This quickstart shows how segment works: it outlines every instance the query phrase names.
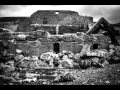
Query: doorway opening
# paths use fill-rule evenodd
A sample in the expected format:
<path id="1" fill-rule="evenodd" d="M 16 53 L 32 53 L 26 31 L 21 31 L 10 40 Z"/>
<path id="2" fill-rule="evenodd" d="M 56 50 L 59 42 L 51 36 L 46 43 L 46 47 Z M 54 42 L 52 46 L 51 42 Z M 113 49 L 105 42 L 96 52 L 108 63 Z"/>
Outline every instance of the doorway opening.
<path id="1" fill-rule="evenodd" d="M 58 43 L 54 43 L 53 46 L 53 50 L 55 53 L 59 53 L 60 51 L 60 44 Z"/>
<path id="2" fill-rule="evenodd" d="M 96 49 L 100 48 L 99 47 L 99 45 L 97 44 L 93 44 L 93 50 Z"/>

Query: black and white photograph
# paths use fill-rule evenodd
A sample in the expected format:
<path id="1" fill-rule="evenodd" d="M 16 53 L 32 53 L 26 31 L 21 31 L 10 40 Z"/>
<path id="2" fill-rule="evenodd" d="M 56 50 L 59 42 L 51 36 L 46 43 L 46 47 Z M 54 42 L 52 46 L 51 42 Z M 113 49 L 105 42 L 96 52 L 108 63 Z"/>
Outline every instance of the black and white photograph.
<path id="1" fill-rule="evenodd" d="M 0 85 L 120 85 L 120 5 L 0 5 Z"/>

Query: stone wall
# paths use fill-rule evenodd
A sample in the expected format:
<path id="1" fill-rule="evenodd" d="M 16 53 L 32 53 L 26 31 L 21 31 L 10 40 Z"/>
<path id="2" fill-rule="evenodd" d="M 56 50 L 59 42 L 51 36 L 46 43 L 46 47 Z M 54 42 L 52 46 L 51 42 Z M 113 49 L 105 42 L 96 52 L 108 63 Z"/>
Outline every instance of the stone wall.
<path id="1" fill-rule="evenodd" d="M 82 49 L 83 46 L 79 44 L 76 42 L 63 42 L 59 44 L 61 45 L 61 51 L 66 50 L 66 51 L 70 51 L 74 53 L 80 53 Z"/>
<path id="2" fill-rule="evenodd" d="M 94 44 L 98 44 L 98 49 L 108 49 L 109 46 L 111 42 L 111 40 L 109 36 L 107 36 L 100 34 L 96 34 L 95 36 L 96 38 L 96 42 L 95 40 L 91 46 L 91 50 L 93 45 Z"/>
<path id="3" fill-rule="evenodd" d="M 40 10 L 32 14 L 30 18 L 31 18 L 32 23 L 36 23 L 43 24 L 43 19 L 46 18 L 47 18 L 48 24 L 57 24 L 61 21 L 64 20 L 62 19 L 70 15 L 78 15 L 78 13 L 74 11 L 66 11 L 58 10 L 60 11 L 48 10 Z M 57 11 L 57 15 L 56 13 Z"/>
<path id="4" fill-rule="evenodd" d="M 61 53 L 64 49 L 66 51 L 70 51 L 74 53 L 80 53 L 82 49 L 84 46 L 84 45 L 88 44 L 87 45 L 91 46 L 91 50 L 93 50 L 93 45 L 96 44 L 99 46 L 95 49 L 107 49 L 110 44 L 111 39 L 109 38 L 111 37 L 100 34 L 88 35 L 85 34 L 84 36 L 83 36 L 83 40 L 82 41 L 82 37 L 77 38 L 73 41 L 68 41 L 60 40 L 62 41 L 54 40 L 50 41 L 46 38 L 39 39 L 35 41 L 22 41 L 21 43 L 13 44 L 11 43 L 10 49 L 11 53 L 15 53 L 15 49 L 20 49 L 24 51 L 22 52 L 27 52 L 29 56 L 34 55 L 38 56 L 42 54 L 43 53 L 51 51 L 49 50 L 54 50 L 54 44 L 57 43 L 59 44 L 58 47 L 60 50 Z M 53 37 L 57 37 L 55 36 L 53 35 Z"/>
<path id="5" fill-rule="evenodd" d="M 48 43 L 43 45 L 40 43 L 39 45 L 35 46 L 33 46 L 25 42 L 21 42 L 23 43 L 11 44 L 10 46 L 11 48 L 9 50 L 11 54 L 15 54 L 16 50 L 16 49 L 20 49 L 21 50 L 25 53 L 26 53 L 27 56 L 32 56 L 33 55 L 38 56 L 42 54 L 43 53 L 50 51 L 51 47 L 49 46 L 52 44 Z"/>
<path id="6" fill-rule="evenodd" d="M 37 24 L 35 23 L 39 24 L 43 24 L 44 19 L 48 20 L 47 21 L 47 24 L 55 25 L 59 24 L 60 25 L 78 25 L 74 27 L 69 27 L 68 30 L 70 31 L 69 33 L 71 32 L 75 33 L 73 32 L 80 32 L 82 29 L 84 32 L 83 28 L 86 30 L 84 31 L 88 30 L 88 28 L 87 24 L 89 23 L 93 23 L 93 17 L 81 16 L 77 13 L 79 12 L 71 11 L 66 11 L 58 10 L 60 11 L 45 10 L 41 11 L 43 10 L 40 10 L 32 14 L 30 18 L 28 19 L 27 19 L 19 24 L 18 29 L 17 31 L 21 31 L 25 32 L 27 31 L 31 31 L 30 24 Z M 66 27 L 61 27 L 59 31 L 61 31 L 60 33 L 61 34 L 65 32 L 66 31 L 68 31 L 64 29 L 64 30 L 62 29 L 64 28 L 66 28 L 67 29 Z M 49 30 L 49 29 L 47 30 L 52 32 L 50 33 L 54 32 L 52 33 L 55 34 L 54 30 Z M 57 15 L 56 12 L 59 12 Z M 44 30 L 46 30 L 45 28 Z M 62 31 L 60 30 L 63 30 L 63 31 Z"/>
<path id="7" fill-rule="evenodd" d="M 83 47 L 83 45 L 81 44 L 76 43 L 78 42 L 73 42 L 72 45 L 72 52 L 76 54 L 76 53 L 80 53 Z"/>
<path id="8" fill-rule="evenodd" d="M 32 56 L 33 55 L 38 56 L 42 54 L 43 53 L 49 52 L 51 50 L 55 50 L 53 49 L 54 47 L 54 43 L 59 43 L 60 45 L 59 49 L 60 47 L 60 52 L 64 51 L 62 50 L 70 51 L 74 53 L 80 53 L 83 46 L 79 44 L 76 42 L 42 42 L 37 46 L 35 47 L 27 43 L 23 43 L 11 44 L 10 47 L 11 47 L 10 52 L 11 54 L 15 54 L 16 49 L 19 49 L 26 53 L 27 53 L 28 56 Z"/>
<path id="9" fill-rule="evenodd" d="M 32 14 L 30 18 L 33 24 L 34 23 L 43 24 L 43 19 L 46 18 L 48 22 L 48 24 L 62 24 L 62 22 L 63 20 L 66 24 L 66 18 L 68 22 L 69 20 L 70 22 L 69 23 L 73 24 L 72 25 L 76 23 L 77 25 L 79 21 L 75 21 L 79 19 L 80 16 L 82 21 L 82 19 L 89 21 L 87 22 L 92 23 L 93 21 L 93 17 L 87 16 L 81 16 L 77 13 L 79 12 L 71 11 L 63 10 L 65 11 L 61 10 L 56 11 L 58 10 L 40 10 Z M 70 23 L 72 22 L 73 20 L 73 23 Z"/>

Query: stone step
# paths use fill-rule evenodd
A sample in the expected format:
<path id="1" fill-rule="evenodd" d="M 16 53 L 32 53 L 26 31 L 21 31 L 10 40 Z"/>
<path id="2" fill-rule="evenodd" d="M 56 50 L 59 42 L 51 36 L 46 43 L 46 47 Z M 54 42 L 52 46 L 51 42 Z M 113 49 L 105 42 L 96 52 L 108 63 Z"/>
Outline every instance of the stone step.
<path id="1" fill-rule="evenodd" d="M 35 73 L 41 73 L 49 75 L 54 74 L 56 70 L 54 69 L 39 69 L 32 71 Z"/>
<path id="2" fill-rule="evenodd" d="M 44 75 L 46 76 L 39 76 L 38 79 L 46 79 L 51 80 L 55 79 L 55 76 L 50 76 Z"/>
<path id="3" fill-rule="evenodd" d="M 44 79 L 51 80 L 55 79 L 54 73 L 55 75 L 55 69 L 48 69 L 50 70 L 46 69 L 36 69 L 38 70 L 34 70 L 33 73 L 36 73 L 41 75 L 37 78 L 40 79 Z"/>

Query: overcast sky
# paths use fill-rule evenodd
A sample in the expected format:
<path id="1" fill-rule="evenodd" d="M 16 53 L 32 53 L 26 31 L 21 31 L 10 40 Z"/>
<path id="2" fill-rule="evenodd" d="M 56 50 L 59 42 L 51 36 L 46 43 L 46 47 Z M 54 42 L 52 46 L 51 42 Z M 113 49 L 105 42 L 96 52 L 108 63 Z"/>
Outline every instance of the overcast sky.
<path id="1" fill-rule="evenodd" d="M 120 24 L 120 5 L 0 5 L 0 17 L 4 17 L 17 16 L 29 16 L 33 13 L 38 10 L 70 10 L 77 11 L 80 15 L 84 15 L 91 16 L 95 19 L 93 20 L 96 21 L 101 17 L 104 17 L 106 19 L 111 23 L 117 23 L 119 22 Z"/>

